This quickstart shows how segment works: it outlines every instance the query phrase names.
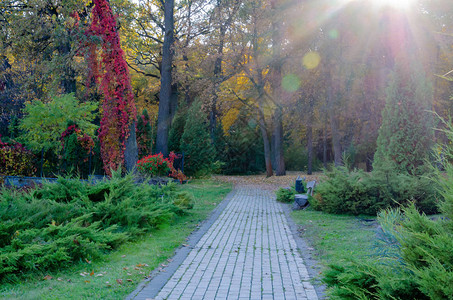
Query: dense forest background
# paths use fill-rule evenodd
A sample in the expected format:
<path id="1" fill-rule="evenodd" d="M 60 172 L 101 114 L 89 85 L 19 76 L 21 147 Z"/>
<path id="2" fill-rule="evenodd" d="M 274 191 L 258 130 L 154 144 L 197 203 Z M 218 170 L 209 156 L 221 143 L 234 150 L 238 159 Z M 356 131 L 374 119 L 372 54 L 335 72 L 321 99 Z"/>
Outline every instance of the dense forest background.
<path id="1" fill-rule="evenodd" d="M 399 7 L 370 0 L 357 1 L 233 0 L 163 0 L 133 1 L 121 0 L 101 1 L 109 4 L 116 19 L 116 28 L 127 65 L 137 113 L 136 128 L 139 158 L 152 153 L 168 155 L 169 151 L 191 153 L 187 159 L 189 173 L 212 171 L 241 174 L 266 171 L 268 175 L 283 175 L 286 170 L 301 170 L 310 173 L 332 162 L 337 165 L 346 164 L 371 171 L 384 111 L 391 120 L 391 109 L 383 110 L 390 98 L 418 98 L 407 105 L 420 107 L 411 118 L 432 127 L 441 126 L 430 110 L 447 120 L 452 116 L 453 4 L 447 0 L 421 0 Z M 3 142 L 18 141 L 33 153 L 36 161 L 43 157 L 49 170 L 70 165 L 81 168 L 90 153 L 90 170 L 102 171 L 101 146 L 97 137 L 105 108 L 99 105 L 106 96 L 96 78 L 106 75 L 105 65 L 118 54 L 107 55 L 113 48 L 102 47 L 109 36 L 93 33 L 93 1 L 81 0 L 3 0 L 0 4 L 0 133 Z M 64 131 L 68 137 L 73 131 L 85 155 L 66 157 L 71 142 L 60 137 Z M 396 77 L 407 90 L 391 93 Z M 441 144 L 447 140 L 439 130 L 434 136 Z M 27 117 L 34 116 L 33 123 L 23 121 Z M 425 132 L 413 129 L 420 136 Z M 56 134 L 42 135 L 53 130 Z"/>

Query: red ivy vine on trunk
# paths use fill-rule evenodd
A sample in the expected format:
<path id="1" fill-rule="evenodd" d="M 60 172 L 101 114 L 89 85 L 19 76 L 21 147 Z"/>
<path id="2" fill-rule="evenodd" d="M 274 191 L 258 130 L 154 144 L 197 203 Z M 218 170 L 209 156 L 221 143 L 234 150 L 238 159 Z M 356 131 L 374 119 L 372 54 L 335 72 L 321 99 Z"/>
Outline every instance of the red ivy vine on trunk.
<path id="1" fill-rule="evenodd" d="M 103 95 L 102 104 L 102 118 L 99 131 L 99 136 L 101 144 L 101 155 L 106 173 L 110 175 L 112 169 L 116 170 L 120 165 L 124 166 L 124 159 L 125 143 L 130 133 L 129 131 L 130 125 L 136 120 L 136 110 L 130 80 L 128 68 L 124 57 L 124 53 L 121 47 L 119 35 L 117 29 L 116 19 L 107 0 L 93 0 L 94 6 L 92 13 L 92 22 L 88 34 L 100 37 L 102 40 L 101 65 L 102 69 L 99 75 L 97 73 L 98 64 L 96 55 L 91 48 L 89 61 L 92 75 L 97 82 L 96 76 L 101 76 L 100 90 Z"/>

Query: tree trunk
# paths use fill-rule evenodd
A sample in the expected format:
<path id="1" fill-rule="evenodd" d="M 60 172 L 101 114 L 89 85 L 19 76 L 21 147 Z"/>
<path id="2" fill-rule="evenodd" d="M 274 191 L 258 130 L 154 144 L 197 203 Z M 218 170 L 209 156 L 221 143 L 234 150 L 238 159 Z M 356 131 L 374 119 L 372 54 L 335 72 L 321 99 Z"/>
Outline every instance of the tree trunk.
<path id="1" fill-rule="evenodd" d="M 286 175 L 283 151 L 283 127 L 282 122 L 283 116 L 281 104 L 277 102 L 281 100 L 282 92 L 281 88 L 282 74 L 282 60 L 281 56 L 282 40 L 281 26 L 280 15 L 280 11 L 277 7 L 276 1 L 271 0 L 271 5 L 273 13 L 272 18 L 272 53 L 271 76 L 271 84 L 273 97 L 276 107 L 274 114 L 274 143 L 276 167 L 276 175 L 281 176 Z"/>
<path id="2" fill-rule="evenodd" d="M 66 65 L 62 74 L 61 84 L 62 90 L 63 88 L 64 93 L 68 94 L 69 93 L 76 93 L 76 81 L 75 77 L 76 77 L 74 69 L 70 64 L 66 64 Z M 68 56 L 71 50 L 71 47 L 69 41 L 65 41 L 58 47 L 58 51 L 60 55 L 66 59 L 70 59 L 66 56 Z"/>
<path id="3" fill-rule="evenodd" d="M 156 143 L 156 153 L 161 153 L 166 157 L 168 154 L 168 136 L 171 119 L 171 110 L 172 78 L 172 71 L 173 51 L 172 47 L 174 42 L 174 18 L 173 14 L 174 8 L 174 0 L 165 0 L 164 5 L 164 22 L 165 32 L 162 53 L 161 82 L 159 101 L 158 121 Z"/>
<path id="4" fill-rule="evenodd" d="M 264 146 L 264 153 L 266 169 L 266 177 L 270 177 L 273 176 L 273 171 L 271 157 L 271 150 L 269 137 L 264 118 L 264 116 L 261 110 L 260 109 L 259 120 L 259 124 Z"/>
<path id="5" fill-rule="evenodd" d="M 332 82 L 330 71 L 328 71 L 328 100 L 327 98 L 328 104 L 328 112 L 331 130 L 333 148 L 334 152 L 334 162 L 336 167 L 341 166 L 342 164 L 342 157 L 340 139 L 338 127 L 338 121 L 335 115 L 334 106 L 334 100 Z"/>
<path id="6" fill-rule="evenodd" d="M 307 126 L 307 149 L 308 155 L 307 174 L 310 175 L 311 175 L 313 170 L 313 138 L 312 125 L 310 122 Z"/>
<path id="7" fill-rule="evenodd" d="M 374 153 L 367 153 L 366 158 L 366 170 L 367 172 L 371 172 L 372 170 L 372 166 Z"/>
<path id="8" fill-rule="evenodd" d="M 309 97 L 308 109 L 307 132 L 307 150 L 308 154 L 307 173 L 309 175 L 311 175 L 313 170 L 313 119 L 314 101 L 313 96 Z"/>
<path id="9" fill-rule="evenodd" d="M 217 57 L 214 64 L 214 73 L 213 94 L 211 106 L 210 119 L 210 127 L 211 139 L 214 141 L 215 132 L 217 124 L 217 112 L 218 92 L 222 79 L 222 65 L 223 57 L 224 43 L 225 35 L 226 31 L 225 26 L 221 25 L 220 28 L 219 45 L 217 51 Z M 218 4 L 220 6 L 220 0 Z"/>
<path id="10" fill-rule="evenodd" d="M 209 117 L 209 130 L 212 143 L 215 139 L 215 134 L 217 123 L 217 116 L 216 118 L 217 112 L 217 95 L 216 92 L 213 96 L 211 106 Z"/>
<path id="11" fill-rule="evenodd" d="M 138 148 L 136 138 L 136 125 L 133 121 L 129 127 L 129 132 L 130 132 L 129 136 L 126 141 L 125 145 L 126 147 L 124 154 L 125 166 L 127 172 L 132 172 L 135 170 L 135 166 L 138 160 Z"/>
<path id="12" fill-rule="evenodd" d="M 187 37 L 185 42 L 185 46 L 182 52 L 183 52 L 183 57 L 185 72 L 186 74 L 185 79 L 185 83 L 183 88 L 184 90 L 184 100 L 187 106 L 188 107 L 189 107 L 191 102 L 190 89 L 190 76 L 189 59 L 187 55 L 187 50 L 189 46 L 191 40 L 192 32 L 192 1 L 188 1 L 187 6 L 188 4 L 188 12 L 187 19 L 188 23 L 187 26 L 188 30 Z"/>
<path id="13" fill-rule="evenodd" d="M 278 176 L 282 176 L 286 175 L 284 158 L 283 151 L 283 136 L 282 115 L 282 111 L 281 107 L 277 107 L 275 113 L 274 136 L 274 146 L 276 166 L 276 175 Z"/>
<path id="14" fill-rule="evenodd" d="M 323 165 L 326 170 L 327 168 L 327 118 L 326 116 L 324 121 L 323 136 Z"/>
<path id="15" fill-rule="evenodd" d="M 332 109 L 329 113 L 332 137 L 332 141 L 334 153 L 334 158 L 335 166 L 337 167 L 342 165 L 342 156 L 340 140 L 337 120 L 333 111 Z"/>
<path id="16" fill-rule="evenodd" d="M 191 103 L 191 98 L 190 87 L 191 89 L 189 82 L 190 81 L 189 74 L 190 70 L 189 65 L 189 59 L 186 53 L 184 53 L 183 56 L 183 60 L 185 63 L 185 70 L 186 74 L 185 79 L 185 83 L 183 88 L 184 90 L 184 100 L 186 104 L 187 107 L 189 107 Z M 187 47 L 189 43 L 187 41 L 186 46 Z"/>
<path id="17" fill-rule="evenodd" d="M 171 86 L 170 105 L 170 125 L 177 111 L 178 105 L 178 88 L 177 84 L 172 84 Z"/>

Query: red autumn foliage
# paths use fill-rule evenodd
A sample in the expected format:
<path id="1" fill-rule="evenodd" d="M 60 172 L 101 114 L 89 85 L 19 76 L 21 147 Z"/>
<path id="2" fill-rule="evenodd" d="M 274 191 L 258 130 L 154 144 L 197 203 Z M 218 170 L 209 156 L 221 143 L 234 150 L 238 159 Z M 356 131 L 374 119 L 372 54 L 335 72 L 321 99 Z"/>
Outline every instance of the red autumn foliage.
<path id="1" fill-rule="evenodd" d="M 158 176 L 167 175 L 170 177 L 178 179 L 181 183 L 188 178 L 180 171 L 174 168 L 174 160 L 179 156 L 173 152 L 169 153 L 169 158 L 163 158 L 162 153 L 147 156 L 143 158 L 137 162 L 137 170 L 143 173 L 148 174 L 154 176 Z"/>
<path id="2" fill-rule="evenodd" d="M 25 148 L 22 144 L 15 142 L 8 143 L 2 142 L 0 134 L 0 174 L 4 175 L 15 176 L 32 176 L 36 171 L 36 167 L 34 166 L 34 162 L 35 158 L 32 152 Z"/>
<path id="3" fill-rule="evenodd" d="M 130 133 L 129 131 L 130 125 L 136 120 L 136 110 L 134 100 L 134 96 L 132 91 L 128 69 L 120 43 L 120 39 L 117 30 L 117 26 L 116 19 L 107 0 L 93 0 L 94 6 L 92 12 L 92 22 L 88 34 L 101 37 L 102 41 L 101 46 L 101 63 L 99 64 L 97 60 L 96 47 L 91 44 L 89 59 L 91 74 L 89 81 L 97 82 L 97 76 L 101 77 L 100 88 L 103 95 L 102 104 L 102 118 L 99 131 L 99 136 L 101 144 L 101 155 L 106 173 L 110 175 L 112 169 L 116 170 L 120 165 L 124 165 L 124 159 L 125 143 Z M 98 70 L 101 65 L 102 69 L 102 74 L 98 74 Z"/>
<path id="4" fill-rule="evenodd" d="M 78 126 L 74 124 L 69 126 L 68 127 L 63 133 L 62 133 L 60 138 L 63 150 L 64 152 L 65 146 L 65 138 L 69 136 L 74 133 L 76 134 L 77 138 L 77 140 L 82 148 L 87 151 L 87 155 L 88 155 L 92 152 L 95 145 L 94 141 L 89 135 L 82 133 L 81 129 L 77 127 Z M 85 160 L 86 161 L 88 160 L 88 156 Z"/>

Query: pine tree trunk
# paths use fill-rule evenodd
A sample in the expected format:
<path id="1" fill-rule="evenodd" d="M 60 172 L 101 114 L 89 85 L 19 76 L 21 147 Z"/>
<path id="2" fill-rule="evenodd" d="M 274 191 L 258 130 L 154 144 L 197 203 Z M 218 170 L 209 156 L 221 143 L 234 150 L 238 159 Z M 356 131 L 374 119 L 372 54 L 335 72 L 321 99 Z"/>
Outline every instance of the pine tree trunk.
<path id="1" fill-rule="evenodd" d="M 174 6 L 174 0 L 165 0 L 164 5 L 164 20 L 165 32 L 162 53 L 161 80 L 161 85 L 159 99 L 158 121 L 156 143 L 156 153 L 162 153 L 164 156 L 168 156 L 168 136 L 171 119 L 171 105 L 172 83 L 172 70 L 173 52 L 172 48 L 174 41 L 174 18 L 173 14 Z"/>

